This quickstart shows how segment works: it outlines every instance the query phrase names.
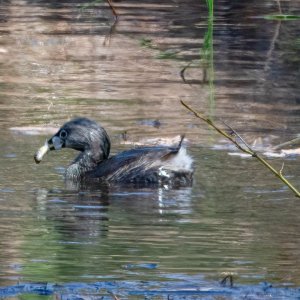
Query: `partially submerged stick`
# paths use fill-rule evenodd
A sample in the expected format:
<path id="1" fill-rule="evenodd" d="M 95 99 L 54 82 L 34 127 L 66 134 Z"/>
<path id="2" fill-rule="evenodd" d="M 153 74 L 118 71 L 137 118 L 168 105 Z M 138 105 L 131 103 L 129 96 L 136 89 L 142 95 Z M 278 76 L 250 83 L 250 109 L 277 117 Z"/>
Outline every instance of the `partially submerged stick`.
<path id="1" fill-rule="evenodd" d="M 299 136 L 296 138 L 291 140 L 280 144 L 273 147 L 272 149 L 274 150 L 278 150 L 283 149 L 283 148 L 292 146 L 300 144 L 300 136 Z"/>
<path id="2" fill-rule="evenodd" d="M 207 117 L 199 112 L 198 112 L 191 107 L 182 100 L 180 100 L 182 105 L 190 111 L 198 118 L 204 121 L 218 132 L 225 137 L 234 144 L 237 148 L 243 152 L 248 154 L 257 159 L 265 166 L 277 177 L 290 189 L 294 192 L 296 196 L 300 198 L 300 193 L 282 174 L 282 168 L 278 171 L 256 152 L 242 139 L 238 133 L 229 126 L 225 124 L 231 131 L 231 134 L 229 134 L 215 125 L 212 120 Z M 242 145 L 238 142 L 237 142 L 236 138 L 237 136 L 242 143 Z"/>

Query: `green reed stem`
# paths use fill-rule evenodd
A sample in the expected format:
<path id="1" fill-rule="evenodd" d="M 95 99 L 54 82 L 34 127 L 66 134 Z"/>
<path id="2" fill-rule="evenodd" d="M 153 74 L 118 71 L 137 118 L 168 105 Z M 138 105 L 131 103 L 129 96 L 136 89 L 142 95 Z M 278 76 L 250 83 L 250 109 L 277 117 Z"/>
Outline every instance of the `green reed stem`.
<path id="1" fill-rule="evenodd" d="M 201 61 L 204 69 L 207 74 L 209 86 L 209 97 L 210 111 L 210 115 L 212 115 L 214 110 L 215 104 L 215 99 L 214 76 L 214 59 L 213 36 L 214 13 L 214 0 L 206 0 L 208 11 L 208 17 L 207 30 L 205 34 L 204 39 L 203 46 L 200 52 Z"/>

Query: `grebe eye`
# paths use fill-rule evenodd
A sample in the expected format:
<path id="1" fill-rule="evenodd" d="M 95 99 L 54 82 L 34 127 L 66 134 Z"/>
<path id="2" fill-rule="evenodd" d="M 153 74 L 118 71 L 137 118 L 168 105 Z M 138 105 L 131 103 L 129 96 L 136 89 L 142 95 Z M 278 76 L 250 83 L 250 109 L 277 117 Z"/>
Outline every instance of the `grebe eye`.
<path id="1" fill-rule="evenodd" d="M 66 130 L 61 130 L 59 134 L 59 136 L 61 139 L 65 139 L 66 138 L 68 134 Z"/>

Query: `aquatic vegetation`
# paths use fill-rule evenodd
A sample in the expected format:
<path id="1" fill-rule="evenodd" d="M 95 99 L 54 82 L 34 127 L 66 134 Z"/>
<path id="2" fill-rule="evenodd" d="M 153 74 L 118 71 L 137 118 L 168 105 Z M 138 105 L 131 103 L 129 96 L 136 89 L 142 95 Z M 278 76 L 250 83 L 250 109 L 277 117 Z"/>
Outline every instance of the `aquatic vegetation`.
<path id="1" fill-rule="evenodd" d="M 206 0 L 208 11 L 207 30 L 204 36 L 203 45 L 199 52 L 200 59 L 199 60 L 196 67 L 203 69 L 203 74 L 202 83 L 208 83 L 209 93 L 209 98 L 210 114 L 212 114 L 214 110 L 215 103 L 214 82 L 214 59 L 213 36 L 214 14 L 214 0 Z M 182 69 L 180 73 L 182 79 L 186 84 L 185 75 L 185 71 L 189 68 L 194 67 L 194 62 L 190 62 L 189 64 Z"/>
<path id="2" fill-rule="evenodd" d="M 178 53 L 180 52 L 170 49 L 162 50 L 155 44 L 154 44 L 152 40 L 147 38 L 142 38 L 140 41 L 140 45 L 143 47 L 154 50 L 158 51 L 158 53 L 155 57 L 155 58 L 160 59 L 171 59 L 176 60 L 181 59 L 181 57 Z"/>
<path id="3" fill-rule="evenodd" d="M 206 0 L 208 11 L 207 31 L 206 32 L 203 39 L 203 43 L 202 47 L 199 52 L 200 56 L 200 58 L 197 67 L 201 67 L 204 69 L 203 76 L 203 82 L 212 82 L 214 77 L 213 58 L 214 60 L 213 53 L 214 49 L 213 48 L 213 31 L 214 13 L 214 9 L 213 0 Z M 185 81 L 184 73 L 188 68 L 193 67 L 194 63 L 192 62 L 182 69 L 181 74 L 183 81 Z"/>
<path id="4" fill-rule="evenodd" d="M 157 55 L 156 56 L 157 59 L 171 59 L 175 60 L 180 59 L 180 56 L 178 55 L 179 51 L 175 52 L 177 51 L 170 50 L 166 50 L 164 51 L 159 51 L 161 52 Z"/>
<path id="5" fill-rule="evenodd" d="M 214 58 L 213 37 L 213 33 L 214 11 L 214 4 L 213 0 L 207 0 L 208 14 L 208 28 L 204 38 L 204 43 L 200 53 L 202 64 L 206 64 L 207 76 L 208 74 L 209 93 L 210 115 L 213 112 L 215 104 L 214 81 Z"/>
<path id="6" fill-rule="evenodd" d="M 140 41 L 140 45 L 143 47 L 156 50 L 159 48 L 155 45 L 154 45 L 152 40 L 148 38 L 142 38 Z"/>
<path id="7" fill-rule="evenodd" d="M 207 3 L 208 11 L 208 27 L 204 37 L 203 47 L 200 50 L 200 57 L 202 64 L 206 65 L 209 68 L 213 62 L 213 31 L 214 11 L 213 0 L 207 0 L 206 3 Z"/>

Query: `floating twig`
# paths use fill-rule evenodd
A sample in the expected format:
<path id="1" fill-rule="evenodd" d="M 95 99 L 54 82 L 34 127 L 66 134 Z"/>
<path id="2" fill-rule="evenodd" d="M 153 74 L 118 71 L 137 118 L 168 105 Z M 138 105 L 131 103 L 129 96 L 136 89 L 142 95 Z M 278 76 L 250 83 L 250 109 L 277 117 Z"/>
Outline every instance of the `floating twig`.
<path id="1" fill-rule="evenodd" d="M 182 105 L 195 115 L 198 118 L 204 121 L 222 135 L 234 144 L 237 148 L 243 152 L 248 154 L 254 157 L 266 167 L 278 178 L 291 190 L 295 193 L 296 196 L 300 198 L 300 192 L 282 175 L 282 171 L 282 167 L 280 171 L 278 171 L 248 145 L 241 137 L 238 133 L 229 126 L 226 123 L 226 126 L 235 134 L 233 135 L 229 134 L 215 125 L 212 120 L 207 117 L 201 113 L 196 111 L 182 100 L 180 100 Z M 236 136 L 241 140 L 243 144 L 242 145 L 236 141 L 235 135 Z"/>

